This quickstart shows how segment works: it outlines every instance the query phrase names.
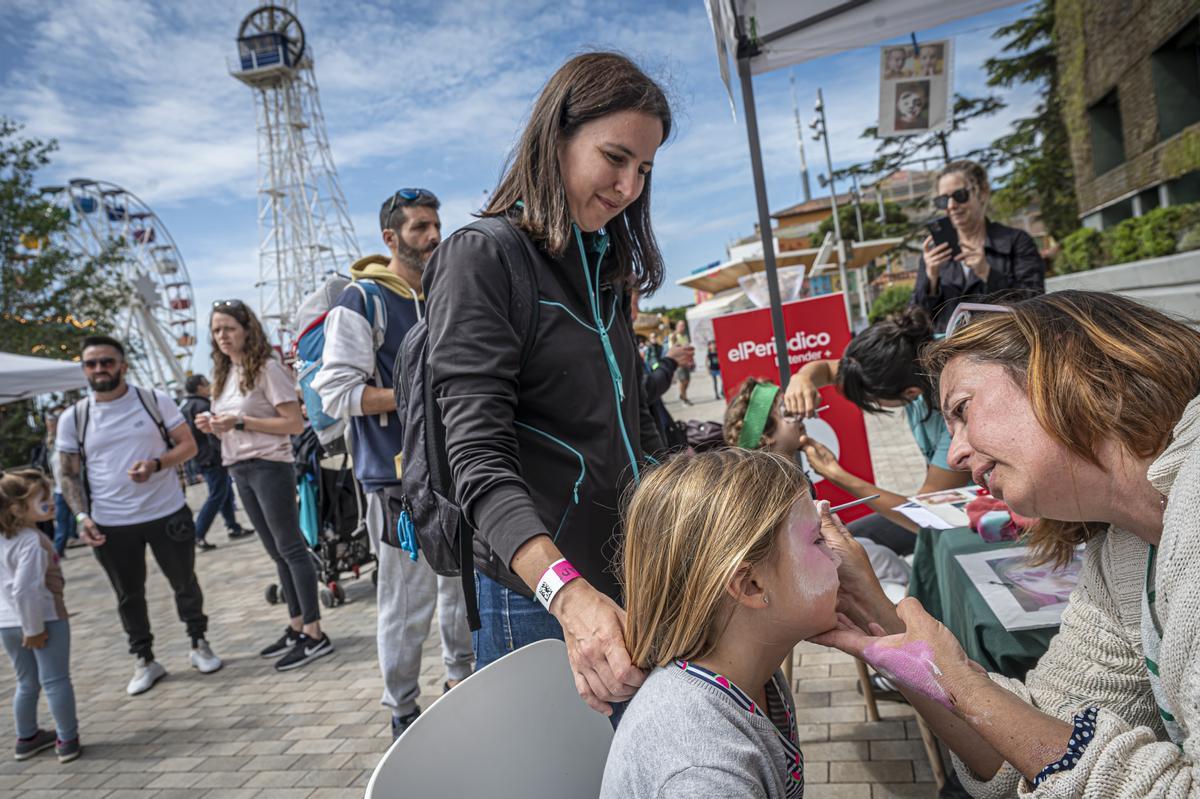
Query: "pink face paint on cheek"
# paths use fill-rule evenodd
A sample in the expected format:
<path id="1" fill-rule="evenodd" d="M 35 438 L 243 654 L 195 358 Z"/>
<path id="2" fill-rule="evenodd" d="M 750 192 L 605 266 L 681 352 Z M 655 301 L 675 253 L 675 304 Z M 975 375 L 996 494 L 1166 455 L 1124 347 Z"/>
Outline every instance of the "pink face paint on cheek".
<path id="1" fill-rule="evenodd" d="M 915 641 L 896 647 L 890 647 L 875 643 L 869 645 L 863 652 L 863 659 L 887 677 L 953 710 L 952 699 L 940 684 L 941 671 L 934 662 L 931 647 L 925 641 Z"/>

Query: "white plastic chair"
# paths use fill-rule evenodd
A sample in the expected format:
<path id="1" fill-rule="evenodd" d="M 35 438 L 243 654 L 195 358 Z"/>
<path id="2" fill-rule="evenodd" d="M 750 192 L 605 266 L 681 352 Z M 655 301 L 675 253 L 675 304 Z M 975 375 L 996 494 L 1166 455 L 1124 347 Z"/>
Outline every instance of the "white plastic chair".
<path id="1" fill-rule="evenodd" d="M 545 639 L 509 654 L 463 681 L 422 713 L 384 755 L 367 785 L 365 798 L 479 796 L 527 799 L 598 796 L 613 732 L 608 719 L 587 707 L 577 693 L 563 642 Z"/>

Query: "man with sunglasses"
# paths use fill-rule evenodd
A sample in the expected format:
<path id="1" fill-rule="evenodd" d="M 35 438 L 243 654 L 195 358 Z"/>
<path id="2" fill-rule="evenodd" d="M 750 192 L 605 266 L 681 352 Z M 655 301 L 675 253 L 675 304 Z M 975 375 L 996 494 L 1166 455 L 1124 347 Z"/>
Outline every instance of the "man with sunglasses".
<path id="1" fill-rule="evenodd" d="M 148 690 L 167 673 L 153 655 L 153 642 L 145 594 L 147 544 L 173 590 L 178 616 L 185 624 L 191 644 L 190 665 L 202 673 L 212 673 L 223 666 L 205 639 L 207 625 L 201 589 L 195 573 L 195 528 L 176 468 L 198 453 L 196 442 L 178 407 L 165 393 L 132 385 L 124 380 L 128 369 L 123 344 L 106 336 L 89 336 L 82 342 L 81 361 L 92 394 L 61 415 L 56 440 L 62 471 L 61 489 L 76 518 L 81 539 L 93 548 L 118 597 L 118 612 L 137 663 L 126 693 L 133 696 Z"/>
<path id="2" fill-rule="evenodd" d="M 932 236 L 926 238 L 911 303 L 925 308 L 933 321 L 936 332 L 944 332 L 952 314 L 960 302 L 1012 301 L 1044 292 L 1045 264 L 1031 235 L 986 218 L 990 191 L 986 171 L 976 162 L 961 160 L 948 163 L 939 174 L 934 206 L 946 213 L 952 231 L 946 231 L 953 241 L 935 242 Z"/>
<path id="3" fill-rule="evenodd" d="M 367 527 L 379 564 L 377 646 L 385 686 L 381 703 L 391 710 L 393 736 L 401 734 L 419 714 L 421 652 L 437 606 L 446 674 L 445 691 L 470 674 L 474 658 L 459 579 L 436 576 L 423 557 L 415 562 L 404 552 L 382 543 L 385 514 L 382 489 L 400 484 L 400 454 L 403 448 L 402 421 L 397 414 L 392 381 L 393 367 L 405 335 L 425 313 L 421 282 L 425 264 L 440 241 L 439 200 L 426 189 L 408 188 L 395 192 L 380 207 L 380 231 L 391 256 L 370 255 L 355 263 L 350 272 L 355 281 L 375 284 L 371 292 L 349 285 L 326 316 L 323 364 L 312 384 L 321 396 L 324 411 L 333 418 L 351 418 L 354 471 L 368 498 Z M 368 321 L 368 304 L 380 297 L 384 306 L 372 314 L 375 324 Z"/>

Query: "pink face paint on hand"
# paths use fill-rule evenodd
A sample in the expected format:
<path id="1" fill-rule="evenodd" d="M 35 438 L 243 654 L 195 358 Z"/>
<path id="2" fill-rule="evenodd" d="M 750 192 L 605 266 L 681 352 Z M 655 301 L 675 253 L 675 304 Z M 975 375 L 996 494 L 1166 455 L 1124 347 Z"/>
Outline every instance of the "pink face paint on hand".
<path id="1" fill-rule="evenodd" d="M 886 677 L 940 703 L 949 710 L 953 710 L 952 699 L 939 682 L 941 671 L 934 662 L 930 645 L 923 641 L 913 641 L 897 647 L 888 647 L 877 642 L 867 646 L 863 653 L 863 659 Z"/>

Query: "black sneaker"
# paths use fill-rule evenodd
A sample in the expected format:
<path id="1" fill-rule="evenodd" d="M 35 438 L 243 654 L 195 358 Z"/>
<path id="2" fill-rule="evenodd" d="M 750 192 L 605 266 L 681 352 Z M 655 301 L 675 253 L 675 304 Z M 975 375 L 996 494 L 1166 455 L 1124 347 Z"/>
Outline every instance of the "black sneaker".
<path id="1" fill-rule="evenodd" d="M 290 626 L 285 629 L 285 634 L 277 641 L 271 645 L 260 651 L 260 657 L 268 659 L 275 659 L 291 651 L 299 639 L 302 634 L 293 630 Z"/>
<path id="2" fill-rule="evenodd" d="M 32 757 L 40 752 L 55 746 L 57 739 L 55 732 L 38 729 L 32 738 L 24 739 L 17 738 L 14 753 L 15 760 L 22 761 Z"/>
<path id="3" fill-rule="evenodd" d="M 421 709 L 418 705 L 414 711 L 404 716 L 399 716 L 393 715 L 391 724 L 392 728 L 393 741 L 402 735 L 421 713 Z"/>
<path id="4" fill-rule="evenodd" d="M 253 535 L 256 532 L 252 529 L 238 527 L 229 530 L 228 537 L 231 541 Z"/>
<path id="5" fill-rule="evenodd" d="M 275 666 L 276 670 L 283 671 L 299 668 L 306 665 L 312 661 L 333 653 L 334 649 L 331 641 L 327 634 L 322 634 L 321 639 L 315 641 L 304 633 L 300 633 L 294 645 L 289 652 L 280 659 Z"/>
<path id="6" fill-rule="evenodd" d="M 206 552 L 214 550 L 217 548 L 217 545 L 210 543 L 205 540 L 198 540 L 196 545 L 197 549 L 202 552 Z"/>

